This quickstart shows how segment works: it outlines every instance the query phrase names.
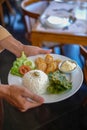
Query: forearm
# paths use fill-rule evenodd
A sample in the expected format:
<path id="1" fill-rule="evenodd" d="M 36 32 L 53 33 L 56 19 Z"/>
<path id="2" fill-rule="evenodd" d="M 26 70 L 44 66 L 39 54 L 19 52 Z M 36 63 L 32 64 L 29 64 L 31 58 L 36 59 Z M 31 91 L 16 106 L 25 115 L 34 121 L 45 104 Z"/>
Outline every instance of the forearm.
<path id="1" fill-rule="evenodd" d="M 13 37 L 4 27 L 0 26 L 0 45 L 3 49 L 7 49 L 8 50 L 14 54 L 18 57 L 21 56 L 21 52 L 23 51 L 23 47 L 24 45 Z"/>
<path id="2" fill-rule="evenodd" d="M 0 41 L 11 35 L 4 27 L 0 25 Z"/>
<path id="3" fill-rule="evenodd" d="M 5 98 L 6 96 L 7 94 L 8 96 L 8 91 L 9 85 L 7 85 L 1 84 L 0 87 L 0 98 Z"/>
<path id="4" fill-rule="evenodd" d="M 18 57 L 22 56 L 21 55 L 22 50 L 23 52 L 23 47 L 24 45 L 17 40 L 12 36 L 9 36 L 4 39 L 0 41 L 1 48 L 2 47 L 6 49 L 14 54 Z"/>

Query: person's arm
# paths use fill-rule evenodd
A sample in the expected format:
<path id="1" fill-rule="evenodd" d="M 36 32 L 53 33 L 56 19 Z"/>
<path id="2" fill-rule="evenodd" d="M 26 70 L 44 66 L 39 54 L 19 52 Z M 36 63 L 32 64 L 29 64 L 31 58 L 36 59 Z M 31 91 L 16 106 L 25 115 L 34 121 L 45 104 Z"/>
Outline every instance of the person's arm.
<path id="1" fill-rule="evenodd" d="M 14 38 L 4 27 L 0 26 L 0 46 L 3 48 L 8 50 L 17 56 L 17 57 L 20 56 L 20 55 L 23 50 L 23 44 Z"/>
<path id="2" fill-rule="evenodd" d="M 11 35 L 2 40 L 0 42 L 1 48 L 2 46 L 5 50 L 6 49 L 11 52 L 18 57 L 22 56 L 21 55 L 22 50 L 23 52 L 23 44 L 17 40 Z"/>
<path id="3" fill-rule="evenodd" d="M 4 27 L 0 25 L 0 41 L 11 35 Z"/>
<path id="4" fill-rule="evenodd" d="M 0 88 L 0 98 L 2 98 L 6 100 L 13 105 L 22 111 L 26 111 L 28 109 L 41 105 L 44 101 L 45 100 L 41 97 L 37 95 L 32 93 L 27 89 L 26 88 L 21 86 L 22 87 L 20 87 L 16 85 L 2 85 L 1 83 Z M 13 37 L 8 31 L 1 26 L 0 27 L 0 46 L 3 48 L 8 50 L 14 54 L 18 57 L 20 57 L 23 50 L 24 52 L 27 56 L 28 56 L 40 54 L 46 54 L 51 52 L 51 50 L 45 50 L 39 47 L 32 46 L 26 45 L 24 45 Z M 27 98 L 29 99 L 31 100 L 27 100 Z"/>
<path id="5" fill-rule="evenodd" d="M 4 27 L 0 26 L 0 34 L 2 33 L 4 35 L 0 35 L 0 42 L 0 46 L 8 50 L 14 54 L 18 57 L 22 56 L 21 55 L 21 52 L 24 51 L 27 56 L 29 56 L 39 54 L 44 54 L 49 53 L 53 50 L 45 50 L 41 48 L 33 46 L 25 45 L 24 45 L 19 41 L 14 38 Z"/>

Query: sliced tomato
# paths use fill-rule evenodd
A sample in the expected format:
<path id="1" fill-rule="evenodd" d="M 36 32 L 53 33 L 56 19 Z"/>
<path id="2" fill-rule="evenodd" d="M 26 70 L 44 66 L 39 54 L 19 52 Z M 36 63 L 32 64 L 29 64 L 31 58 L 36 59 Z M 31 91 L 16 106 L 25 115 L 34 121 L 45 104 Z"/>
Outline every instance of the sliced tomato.
<path id="1" fill-rule="evenodd" d="M 20 66 L 19 70 L 20 74 L 24 75 L 26 73 L 32 69 L 28 66 L 24 65 L 23 65 L 21 66 Z"/>

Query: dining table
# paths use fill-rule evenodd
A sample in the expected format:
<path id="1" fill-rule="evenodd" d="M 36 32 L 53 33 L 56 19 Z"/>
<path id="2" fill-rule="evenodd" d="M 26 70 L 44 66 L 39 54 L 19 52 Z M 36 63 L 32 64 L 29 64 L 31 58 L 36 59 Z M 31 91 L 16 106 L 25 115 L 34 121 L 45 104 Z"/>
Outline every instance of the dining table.
<path id="1" fill-rule="evenodd" d="M 38 46 L 42 46 L 42 43 L 45 41 L 47 41 L 49 45 L 50 42 L 64 44 L 75 44 L 82 45 L 86 46 L 87 44 L 87 1 L 75 0 L 65 0 L 67 1 L 61 0 L 51 0 L 48 5 L 46 9 L 44 11 L 40 16 L 38 20 L 33 26 L 31 33 L 31 39 L 32 45 Z M 55 21 L 55 17 L 62 21 L 59 21 L 61 22 Z M 53 20 L 52 18 L 53 16 Z"/>
<path id="2" fill-rule="evenodd" d="M 82 120 L 82 115 L 83 109 L 81 109 L 82 107 L 82 103 L 85 98 L 87 95 L 87 88 L 85 84 L 83 83 L 82 82 L 81 86 L 78 91 L 74 93 L 70 96 L 60 101 L 45 103 L 38 107 L 30 109 L 25 112 L 21 112 L 16 108 L 9 103 L 3 99 L 3 119 L 2 117 L 3 123 L 3 130 L 54 130 L 61 129 L 59 130 L 70 128 L 72 127 L 73 129 L 79 127 L 80 129 L 81 125 L 80 127 Z M 8 75 L 13 64 L 13 60 L 14 62 L 16 58 L 13 54 L 6 50 L 4 50 L 4 51 L 0 53 L 0 75 L 1 83 L 4 84 L 8 84 Z M 77 83 L 77 78 L 76 81 Z M 74 122 L 74 126 L 73 124 Z"/>

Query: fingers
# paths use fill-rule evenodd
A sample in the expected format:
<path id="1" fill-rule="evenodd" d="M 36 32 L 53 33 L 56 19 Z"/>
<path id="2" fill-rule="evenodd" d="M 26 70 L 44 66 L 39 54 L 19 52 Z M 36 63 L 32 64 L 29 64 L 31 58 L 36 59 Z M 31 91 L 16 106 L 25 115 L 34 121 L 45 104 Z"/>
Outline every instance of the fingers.
<path id="1" fill-rule="evenodd" d="M 29 109 L 31 109 L 39 106 L 43 104 L 33 102 L 29 102 L 25 105 L 27 106 L 19 110 L 22 112 L 24 112 L 28 110 Z"/>
<path id="2" fill-rule="evenodd" d="M 21 101 L 20 103 L 19 110 L 22 112 L 28 111 L 27 110 L 32 108 L 37 107 L 43 104 L 43 103 L 40 99 L 40 102 L 36 102 L 36 101 L 28 98 L 28 99 L 24 97 L 20 97 Z M 21 99 L 21 98 L 22 98 L 23 99 Z"/>
<path id="3" fill-rule="evenodd" d="M 32 93 L 23 97 L 27 99 L 27 101 L 32 102 L 43 103 L 44 102 L 44 98 L 35 94 Z"/>
<path id="4" fill-rule="evenodd" d="M 26 89 L 25 90 L 22 95 L 22 96 L 19 97 L 19 103 L 20 101 L 19 105 L 20 103 L 19 107 L 20 105 L 19 110 L 23 112 L 24 112 L 29 109 L 42 105 L 44 102 L 44 98 L 35 94 L 31 92 Z"/>
<path id="5" fill-rule="evenodd" d="M 31 98 L 34 102 L 35 101 L 39 103 L 43 103 L 44 101 L 45 100 L 41 97 L 35 94 L 34 95 L 33 93 Z"/>
<path id="6" fill-rule="evenodd" d="M 44 102 L 44 98 L 34 93 L 33 93 L 27 89 L 26 88 L 23 92 L 22 96 L 26 98 L 36 102 L 39 103 L 43 103 Z"/>
<path id="7" fill-rule="evenodd" d="M 41 49 L 40 52 L 40 54 L 47 54 L 52 52 L 52 49 L 46 50 Z"/>

